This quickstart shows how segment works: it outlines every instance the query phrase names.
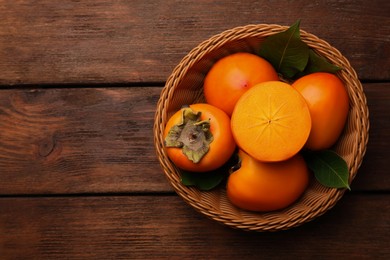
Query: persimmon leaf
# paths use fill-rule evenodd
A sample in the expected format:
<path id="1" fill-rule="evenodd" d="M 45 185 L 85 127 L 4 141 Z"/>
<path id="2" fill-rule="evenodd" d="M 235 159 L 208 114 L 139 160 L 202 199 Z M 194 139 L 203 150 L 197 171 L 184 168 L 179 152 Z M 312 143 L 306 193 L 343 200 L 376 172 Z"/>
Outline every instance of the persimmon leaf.
<path id="1" fill-rule="evenodd" d="M 304 72 L 305 75 L 308 74 L 316 72 L 325 72 L 334 73 L 340 70 L 341 70 L 341 68 L 327 61 L 327 60 L 320 56 L 312 50 L 310 48 L 309 53 L 309 60 Z"/>
<path id="2" fill-rule="evenodd" d="M 237 154 L 233 154 L 231 158 L 222 166 L 214 171 L 204 172 L 199 172 L 181 171 L 181 181 L 183 185 L 188 186 L 194 186 L 203 191 L 207 191 L 212 189 L 216 187 L 222 183 L 227 177 L 230 173 L 230 169 L 237 164 L 239 159 Z"/>
<path id="3" fill-rule="evenodd" d="M 267 60 L 271 63 L 278 73 L 282 74 L 285 78 L 293 78 L 298 72 L 303 72 L 307 65 L 309 58 L 309 48 L 306 43 L 303 42 L 300 37 L 300 21 L 298 20 L 286 30 L 282 32 L 269 36 L 262 42 L 260 50 L 259 55 Z"/>
<path id="4" fill-rule="evenodd" d="M 225 177 L 227 175 L 224 173 L 219 171 L 213 172 L 208 172 L 204 173 L 200 172 L 193 172 L 183 171 L 181 175 L 181 183 L 187 186 L 195 186 L 201 190 L 210 190 L 214 188 L 220 184 Z"/>
<path id="5" fill-rule="evenodd" d="M 350 190 L 350 187 L 348 182 L 349 176 L 348 168 L 347 164 L 342 157 L 341 157 L 335 152 L 331 150 L 320 150 L 322 151 L 308 152 L 304 154 L 305 159 L 309 168 L 313 171 L 316 178 L 321 184 L 327 187 L 336 188 L 346 188 Z"/>

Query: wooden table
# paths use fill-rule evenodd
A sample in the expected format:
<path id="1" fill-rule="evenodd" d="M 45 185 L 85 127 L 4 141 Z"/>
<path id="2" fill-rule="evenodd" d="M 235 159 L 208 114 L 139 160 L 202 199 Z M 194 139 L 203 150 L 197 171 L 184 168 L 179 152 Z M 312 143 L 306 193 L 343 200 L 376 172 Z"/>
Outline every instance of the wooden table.
<path id="1" fill-rule="evenodd" d="M 141 0 L 27 1 L 0 1 L 0 259 L 163 259 L 267 259 L 271 258 L 372 259 L 390 259 L 390 191 L 389 162 L 390 104 L 390 2 L 386 0 L 282 1 L 145 1 Z M 167 181 L 156 158 L 153 142 L 153 119 L 160 92 L 171 71 L 188 52 L 202 41 L 227 29 L 246 24 L 271 23 L 289 25 L 301 18 L 301 28 L 329 42 L 348 58 L 363 84 L 370 112 L 370 138 L 365 158 L 349 192 L 326 214 L 302 226 L 277 233 L 251 233 L 225 227 L 196 212 L 177 195 Z"/>

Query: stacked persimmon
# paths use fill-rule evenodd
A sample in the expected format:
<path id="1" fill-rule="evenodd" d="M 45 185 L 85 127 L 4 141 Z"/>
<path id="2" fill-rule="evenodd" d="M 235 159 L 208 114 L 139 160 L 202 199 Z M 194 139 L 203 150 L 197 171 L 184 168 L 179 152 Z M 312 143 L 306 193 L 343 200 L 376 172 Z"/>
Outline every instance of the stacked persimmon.
<path id="1" fill-rule="evenodd" d="M 329 148 L 337 141 L 344 127 L 349 107 L 348 95 L 341 80 L 334 74 L 322 72 L 311 73 L 298 79 L 291 84 L 281 81 L 274 67 L 266 60 L 255 54 L 241 52 L 226 56 L 215 63 L 205 77 L 203 89 L 206 103 L 194 104 L 180 110 L 169 119 L 165 129 L 166 153 L 175 165 L 184 170 L 194 172 L 209 172 L 219 168 L 228 161 L 237 149 L 240 160 L 240 167 L 229 175 L 226 187 L 227 195 L 232 204 L 243 209 L 255 211 L 270 211 L 284 208 L 291 204 L 303 194 L 309 182 L 309 171 L 305 161 L 300 153 L 303 149 L 318 150 Z"/>

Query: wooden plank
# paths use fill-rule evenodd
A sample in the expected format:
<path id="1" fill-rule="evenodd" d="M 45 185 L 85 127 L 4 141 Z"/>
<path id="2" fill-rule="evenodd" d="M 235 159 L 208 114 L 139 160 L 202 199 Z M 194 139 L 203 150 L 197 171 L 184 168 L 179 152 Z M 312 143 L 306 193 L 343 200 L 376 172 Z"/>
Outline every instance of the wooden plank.
<path id="1" fill-rule="evenodd" d="M 162 191 L 171 190 L 158 164 L 153 144 L 153 119 L 157 102 L 161 88 L 135 88 L 89 89 L 56 89 L 6 90 L 0 91 L 0 163 L 1 175 L 0 194 L 34 193 L 65 193 Z"/>
<path id="2" fill-rule="evenodd" d="M 0 249 L 3 259 L 138 259 L 259 259 L 268 259 L 288 257 L 294 259 L 310 259 L 318 257 L 322 259 L 389 259 L 388 234 L 390 226 L 390 208 L 388 202 L 389 194 L 377 195 L 356 194 L 350 193 L 345 195 L 334 208 L 315 220 L 290 230 L 273 233 L 251 233 L 226 227 L 201 215 L 187 205 L 177 196 L 62 197 L 43 198 L 0 198 Z"/>
<path id="3" fill-rule="evenodd" d="M 194 1 L 127 1 L 123 0 L 115 1 L 95 0 L 58 2 L 49 0 L 41 1 L 1 1 L 0 6 L 0 85 L 70 83 L 95 83 L 160 82 L 165 81 L 173 69 L 186 54 L 201 42 L 222 31 L 247 24 L 272 23 L 290 25 L 298 19 L 302 19 L 301 28 L 329 42 L 348 58 L 361 79 L 386 80 L 390 79 L 390 71 L 382 69 L 390 67 L 389 55 L 390 50 L 389 37 L 390 25 L 388 17 L 390 9 L 390 2 L 386 0 L 354 1 L 313 2 L 305 0 L 283 2 L 273 1 Z"/>
<path id="4" fill-rule="evenodd" d="M 369 110 L 370 125 L 369 134 L 369 139 L 366 154 L 360 169 L 351 187 L 353 189 L 364 190 L 368 190 L 374 187 L 377 190 L 390 190 L 390 183 L 385 179 L 390 179 L 381 174 L 389 173 L 390 166 L 390 122 L 389 118 L 390 110 L 390 86 L 389 82 L 384 84 L 364 84 L 364 90 L 367 97 L 367 102 Z M 383 180 L 384 185 L 377 185 Z"/>
<path id="5" fill-rule="evenodd" d="M 94 193 L 121 192 L 171 192 L 172 190 L 165 178 L 157 160 L 153 143 L 153 119 L 161 87 L 132 87 L 128 88 L 93 88 L 0 90 L 0 194 Z M 371 125 L 368 149 L 361 168 L 352 186 L 352 190 L 390 190 L 390 180 L 387 176 L 389 167 L 388 157 L 390 148 L 389 138 L 390 124 L 388 118 L 389 110 L 390 83 L 364 84 L 370 110 Z"/>

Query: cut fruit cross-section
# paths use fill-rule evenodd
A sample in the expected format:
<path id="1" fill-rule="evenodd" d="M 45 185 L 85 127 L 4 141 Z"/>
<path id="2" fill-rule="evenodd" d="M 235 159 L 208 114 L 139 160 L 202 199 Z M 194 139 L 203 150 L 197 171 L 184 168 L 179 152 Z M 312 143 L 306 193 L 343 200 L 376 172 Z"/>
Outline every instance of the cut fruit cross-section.
<path id="1" fill-rule="evenodd" d="M 311 119 L 308 107 L 302 95 L 289 84 L 279 81 L 270 81 L 258 84 L 247 91 L 238 101 L 233 112 L 231 120 L 232 133 L 238 146 L 257 160 L 270 162 L 286 160 L 299 152 L 306 142 L 310 133 L 311 125 Z"/>

